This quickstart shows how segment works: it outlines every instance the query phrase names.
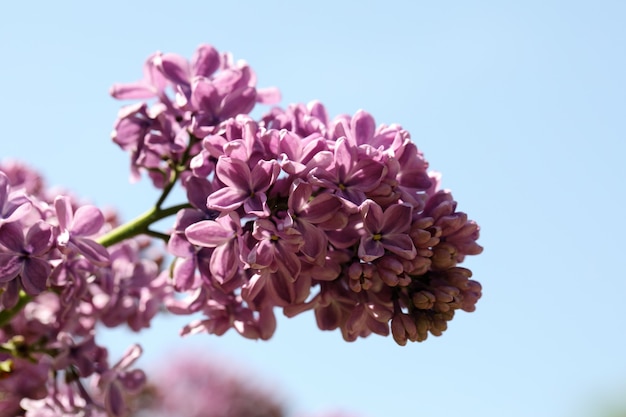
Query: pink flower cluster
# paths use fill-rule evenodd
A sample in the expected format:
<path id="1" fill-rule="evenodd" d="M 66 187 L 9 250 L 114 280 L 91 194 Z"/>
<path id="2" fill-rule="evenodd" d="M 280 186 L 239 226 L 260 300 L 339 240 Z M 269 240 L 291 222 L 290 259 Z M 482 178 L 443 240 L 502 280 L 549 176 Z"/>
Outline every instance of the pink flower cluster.
<path id="1" fill-rule="evenodd" d="M 136 400 L 136 411 L 133 416 L 140 417 L 286 417 L 285 405 L 281 403 L 282 397 L 277 392 L 261 387 L 249 370 L 237 372 L 237 367 L 222 358 L 208 357 L 206 352 L 179 351 L 168 354 L 166 360 L 159 361 L 159 366 L 155 366 L 153 372 L 147 371 L 152 383 L 147 385 L 142 394 Z"/>
<path id="2" fill-rule="evenodd" d="M 121 416 L 125 410 L 120 392 L 139 388 L 144 378 L 142 372 L 128 369 L 138 354 L 137 349 L 131 352 L 123 365 L 109 365 L 106 348 L 98 345 L 95 340 L 95 328 L 98 323 L 111 327 L 126 324 L 135 331 L 147 327 L 171 292 L 166 273 L 160 273 L 161 265 L 147 256 L 144 250 L 147 243 L 140 239 L 131 239 L 106 249 L 95 238 L 118 224 L 113 214 L 106 216 L 94 206 L 82 204 L 71 195 L 53 195 L 46 189 L 39 175 L 24 165 L 8 162 L 0 166 L 0 364 L 0 416 L 15 416 L 25 409 L 32 410 L 29 415 L 36 415 L 35 410 L 53 407 L 73 416 L 78 409 L 107 410 L 114 416 Z M 100 377 L 100 385 L 89 395 L 82 384 L 90 377 Z M 34 402 L 21 403 L 22 398 L 31 398 Z"/>
<path id="3" fill-rule="evenodd" d="M 189 324 L 182 333 L 208 332 L 220 335 L 232 327 L 247 338 L 270 339 L 276 327 L 275 306 L 289 316 L 312 309 L 322 330 L 339 329 L 348 341 L 371 334 L 388 335 L 390 331 L 398 344 L 426 339 L 428 334 L 440 335 L 457 310 L 473 311 L 482 289 L 468 270 L 459 266 L 465 256 L 482 252 L 477 242 L 480 228 L 461 211 L 448 191 L 440 190 L 437 176 L 428 173 L 428 164 L 406 131 L 397 125 L 376 125 L 373 116 L 363 111 L 330 119 L 319 101 L 273 109 L 256 121 L 249 114 L 256 102 L 273 103 L 278 93 L 256 90 L 254 72 L 243 62 L 234 63 L 229 55 L 219 54 L 212 46 L 201 45 L 190 62 L 177 55 L 157 53 L 146 60 L 143 81 L 113 87 L 112 95 L 121 99 L 154 99 L 122 109 L 112 139 L 131 154 L 132 172 L 146 171 L 156 186 L 164 189 L 180 178 L 192 207 L 179 212 L 167 248 L 176 258 L 172 275 L 174 287 L 190 296 L 169 303 L 169 310 L 179 314 L 204 313 L 204 318 Z"/>

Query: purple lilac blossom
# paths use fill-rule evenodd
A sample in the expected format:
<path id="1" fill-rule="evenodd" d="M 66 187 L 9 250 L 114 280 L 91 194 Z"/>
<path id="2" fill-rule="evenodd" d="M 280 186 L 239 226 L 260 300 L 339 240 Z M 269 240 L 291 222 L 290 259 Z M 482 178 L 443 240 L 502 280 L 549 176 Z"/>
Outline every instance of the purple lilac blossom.
<path id="1" fill-rule="evenodd" d="M 99 345 L 95 336 L 96 325 L 117 326 L 125 324 L 136 331 L 149 326 L 152 318 L 163 309 L 164 300 L 171 296 L 172 290 L 163 267 L 160 253 L 150 254 L 151 242 L 144 238 L 132 238 L 106 249 L 95 241 L 98 236 L 118 225 L 115 212 L 104 214 L 94 207 L 83 204 L 68 193 L 62 196 L 55 195 L 46 188 L 40 175 L 21 163 L 0 164 L 0 192 L 6 203 L 19 202 L 12 207 L 29 206 L 21 216 L 14 216 L 18 209 L 4 219 L 0 227 L 0 318 L 0 342 L 4 349 L 0 359 L 0 416 L 45 416 L 76 415 L 81 412 L 97 415 L 121 416 L 126 414 L 123 398 L 142 384 L 142 371 L 130 368 L 132 359 L 110 366 L 107 349 Z M 100 378 L 103 383 L 90 389 L 85 387 L 88 378 Z M 25 302 L 13 311 L 19 299 Z M 137 352 L 129 355 L 136 359 Z"/>
<path id="2" fill-rule="evenodd" d="M 480 284 L 470 279 L 470 271 L 458 266 L 466 255 L 476 255 L 483 250 L 476 242 L 480 228 L 457 208 L 450 192 L 440 189 L 438 175 L 427 171 L 429 165 L 407 131 L 397 124 L 377 126 L 373 116 L 362 110 L 330 119 L 323 105 L 318 101 L 273 108 L 257 121 L 248 115 L 256 102 L 270 102 L 254 89 L 256 79 L 247 63 L 234 64 L 210 46 L 201 45 L 190 62 L 176 55 L 156 53 L 146 61 L 143 82 L 114 86 L 112 93 L 115 98 L 154 98 L 156 103 L 131 105 L 117 122 L 114 140 L 130 153 L 134 172 L 160 170 L 147 163 L 150 152 L 169 164 L 161 173 L 165 179 L 173 169 L 178 172 L 192 207 L 178 215 L 168 249 L 176 258 L 171 270 L 175 289 L 187 293 L 188 298 L 168 301 L 169 309 L 177 314 L 203 313 L 205 317 L 186 325 L 182 334 L 202 332 L 221 334 L 231 328 L 250 338 L 270 338 L 276 326 L 273 311 L 278 306 L 288 317 L 312 309 L 322 330 L 340 329 L 346 341 L 371 334 L 392 335 L 398 344 L 424 340 L 428 334 L 440 335 L 457 309 L 471 311 L 481 294 Z M 161 137 L 156 148 L 153 134 Z"/>
<path id="3" fill-rule="evenodd" d="M 175 352 L 167 356 L 167 360 L 159 361 L 159 367 L 153 367 L 153 372 L 148 373 L 150 382 L 140 399 L 141 401 L 139 411 L 132 415 L 136 417 L 168 417 L 172 416 L 183 417 L 281 417 L 285 415 L 285 410 L 276 393 L 260 388 L 249 375 L 249 370 L 245 373 L 236 371 L 237 367 L 224 359 L 208 358 L 204 352 Z"/>
<path id="4" fill-rule="evenodd" d="M 234 62 L 230 54 L 221 54 L 210 45 L 200 45 L 190 62 L 176 54 L 156 52 L 145 61 L 143 79 L 135 83 L 115 84 L 110 92 L 113 97 L 119 99 L 156 99 L 155 103 L 142 102 L 124 107 L 120 112 L 112 134 L 113 141 L 131 154 L 131 178 L 136 180 L 142 171 L 146 171 L 156 187 L 163 188 L 172 172 L 173 164 L 184 164 L 188 169 L 190 160 L 185 157 L 185 149 L 192 148 L 195 155 L 199 150 L 199 140 L 216 132 L 216 128 L 220 123 L 238 115 L 249 113 L 257 103 L 274 104 L 280 99 L 277 88 L 256 89 L 256 76 L 248 64 L 243 61 Z"/>

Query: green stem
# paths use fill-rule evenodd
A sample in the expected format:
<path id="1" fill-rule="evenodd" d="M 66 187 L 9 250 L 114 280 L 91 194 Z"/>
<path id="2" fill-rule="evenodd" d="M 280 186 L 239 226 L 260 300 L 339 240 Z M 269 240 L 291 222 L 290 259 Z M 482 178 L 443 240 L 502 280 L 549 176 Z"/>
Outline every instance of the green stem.
<path id="1" fill-rule="evenodd" d="M 179 173 L 176 169 L 173 169 L 170 176 L 170 180 L 166 186 L 165 186 L 161 195 L 157 201 L 155 205 L 155 209 L 160 209 L 161 206 L 173 188 L 177 181 Z"/>
<path id="2" fill-rule="evenodd" d="M 114 229 L 97 239 L 98 243 L 102 244 L 103 246 L 108 247 L 127 239 L 141 234 L 154 235 L 153 231 L 149 231 L 148 227 L 157 221 L 175 214 L 182 209 L 191 207 L 189 203 L 184 203 L 164 209 L 160 209 L 155 206 L 146 212 L 134 219 Z M 158 236 L 162 238 L 163 236 Z"/>
<path id="3" fill-rule="evenodd" d="M 21 290 L 17 304 L 13 308 L 5 310 L 0 311 L 0 328 L 4 327 L 8 323 L 9 323 L 16 314 L 21 311 L 24 306 L 31 300 L 31 297 L 24 292 Z"/>

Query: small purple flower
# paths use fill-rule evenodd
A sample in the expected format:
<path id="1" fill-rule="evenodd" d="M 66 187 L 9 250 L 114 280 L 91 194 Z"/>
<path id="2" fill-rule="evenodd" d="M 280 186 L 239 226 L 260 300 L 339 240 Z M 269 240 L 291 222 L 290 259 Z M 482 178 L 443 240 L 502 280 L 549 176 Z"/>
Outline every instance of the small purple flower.
<path id="1" fill-rule="evenodd" d="M 35 295 L 45 290 L 47 285 L 47 280 L 50 274 L 51 266 L 45 256 L 51 247 L 51 227 L 42 221 L 39 221 L 29 228 L 25 237 L 22 227 L 19 223 L 5 223 L 0 228 L 0 243 L 8 250 L 4 252 L 0 251 L 0 283 L 8 283 L 18 277 L 22 288 L 30 295 Z"/>
<path id="2" fill-rule="evenodd" d="M 223 284 L 233 278 L 240 267 L 241 263 L 240 255 L 241 251 L 240 247 L 242 243 L 240 239 L 241 233 L 240 220 L 236 214 L 233 213 L 219 218 L 214 221 L 210 220 L 201 221 L 193 224 L 185 229 L 185 235 L 192 244 L 204 247 L 215 248 L 212 253 L 209 266 L 212 276 L 216 279 L 218 283 Z"/>
<path id="3" fill-rule="evenodd" d="M 25 216 L 31 208 L 31 204 L 30 202 L 23 193 L 11 192 L 11 188 L 9 179 L 5 173 L 0 171 L 0 225 L 6 222 L 14 222 Z"/>
<path id="4" fill-rule="evenodd" d="M 328 240 L 324 231 L 319 225 L 329 221 L 334 218 L 340 221 L 334 225 L 338 228 L 344 227 L 348 221 L 347 215 L 339 211 L 343 206 L 342 202 L 337 196 L 328 193 L 320 194 L 313 198 L 313 189 L 311 185 L 299 180 L 295 180 L 293 186 L 288 202 L 288 212 L 297 230 L 305 237 L 304 244 L 300 250 L 306 259 L 310 262 L 320 264 L 324 263 L 328 245 Z"/>
<path id="5" fill-rule="evenodd" d="M 360 207 L 363 218 L 363 224 L 366 234 L 362 236 L 358 251 L 359 257 L 366 262 L 370 262 L 383 256 L 387 250 L 403 258 L 410 260 L 416 256 L 416 250 L 408 233 L 411 225 L 412 207 L 406 204 L 396 204 L 389 207 L 383 212 L 382 208 L 372 200 L 366 200 Z"/>
<path id="6" fill-rule="evenodd" d="M 104 406 L 109 416 L 114 417 L 121 417 L 127 415 L 128 409 L 125 398 L 125 393 L 135 394 L 139 392 L 141 388 L 145 385 L 146 379 L 145 373 L 139 369 L 128 369 L 135 363 L 142 353 L 142 348 L 138 345 L 134 345 L 130 347 L 119 361 L 109 369 L 105 371 L 95 379 L 94 383 L 98 388 L 104 392 Z"/>
<path id="7" fill-rule="evenodd" d="M 55 199 L 54 204 L 59 224 L 59 233 L 57 237 L 57 245 L 63 251 L 74 251 L 79 253 L 92 262 L 97 265 L 106 265 L 109 261 L 109 255 L 106 249 L 101 245 L 88 237 L 99 232 L 104 223 L 104 218 L 101 212 L 94 206 L 87 205 L 79 207 L 74 214 L 69 197 L 59 196 Z"/>
<path id="8" fill-rule="evenodd" d="M 301 269 L 301 263 L 297 254 L 304 243 L 302 235 L 295 228 L 287 228 L 284 230 L 279 230 L 275 224 L 268 220 L 260 219 L 255 222 L 254 230 L 252 234 L 258 242 L 252 249 L 248 255 L 247 261 L 253 268 L 266 269 L 270 272 L 275 272 L 279 271 L 292 281 L 296 281 Z"/>
<path id="9" fill-rule="evenodd" d="M 384 165 L 365 155 L 359 154 L 358 149 L 348 143 L 347 139 L 341 137 L 335 144 L 333 163 L 329 167 L 323 168 L 319 167 L 312 170 L 309 174 L 309 179 L 312 184 L 322 187 L 335 190 L 337 195 L 356 205 L 361 204 L 366 198 L 366 193 L 376 188 L 387 171 Z"/>
<path id="10" fill-rule="evenodd" d="M 216 175 L 226 186 L 214 192 L 208 196 L 207 205 L 209 209 L 219 210 L 226 213 L 235 210 L 243 205 L 244 212 L 249 215 L 255 215 L 261 217 L 268 217 L 271 213 L 267 203 L 267 197 L 266 192 L 278 175 L 280 168 L 276 162 L 260 160 L 251 171 L 248 164 L 240 160 L 221 156 L 217 163 Z"/>

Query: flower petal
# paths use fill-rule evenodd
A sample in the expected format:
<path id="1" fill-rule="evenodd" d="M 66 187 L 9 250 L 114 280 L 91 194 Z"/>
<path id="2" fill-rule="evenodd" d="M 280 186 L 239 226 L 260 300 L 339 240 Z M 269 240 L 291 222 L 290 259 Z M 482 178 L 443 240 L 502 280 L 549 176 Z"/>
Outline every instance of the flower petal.
<path id="1" fill-rule="evenodd" d="M 12 254 L 0 253 L 0 283 L 5 283 L 13 280 L 21 271 L 23 262 L 21 261 L 19 257 Z"/>
<path id="2" fill-rule="evenodd" d="M 26 243 L 30 249 L 30 253 L 34 255 L 40 255 L 48 251 L 50 247 L 51 242 L 50 241 L 52 233 L 51 227 L 46 223 L 42 221 L 38 221 L 28 230 L 26 238 Z"/>
<path id="3" fill-rule="evenodd" d="M 23 251 L 24 247 L 24 238 L 22 226 L 18 223 L 4 223 L 0 228 L 0 243 L 12 252 L 19 254 Z"/>
<path id="4" fill-rule="evenodd" d="M 206 77 L 210 77 L 215 71 L 217 71 L 220 65 L 220 56 L 218 51 L 211 45 L 203 44 L 196 49 L 191 61 L 192 71 L 193 75 Z"/>
<path id="5" fill-rule="evenodd" d="M 65 196 L 57 196 L 54 201 L 55 210 L 59 225 L 62 230 L 69 229 L 72 221 L 73 215 L 73 211 L 69 197 Z"/>
<path id="6" fill-rule="evenodd" d="M 227 186 L 240 189 L 246 192 L 250 192 L 251 173 L 247 163 L 237 159 L 222 156 L 218 160 L 216 167 L 216 174 L 220 181 L 222 181 Z"/>
<path id="7" fill-rule="evenodd" d="M 165 54 L 157 53 L 153 59 L 154 65 L 163 75 L 166 78 L 172 82 L 184 86 L 189 86 L 189 66 L 186 59 L 176 54 L 170 53 Z"/>
<path id="8" fill-rule="evenodd" d="M 233 237 L 234 235 L 233 231 L 225 229 L 223 225 L 215 221 L 205 220 L 191 225 L 185 229 L 185 235 L 192 244 L 205 247 L 215 247 L 223 244 Z"/>
<path id="9" fill-rule="evenodd" d="M 370 237 L 362 237 L 358 250 L 358 254 L 359 258 L 366 262 L 370 262 L 384 255 L 384 248 L 381 242 L 373 239 Z"/>
<path id="10" fill-rule="evenodd" d="M 357 145 L 365 144 L 369 144 L 374 135 L 376 127 L 375 121 L 373 117 L 368 113 L 362 110 L 358 110 L 353 116 L 350 123 L 352 132 L 354 136 L 355 141 Z"/>
<path id="11" fill-rule="evenodd" d="M 95 264 L 100 266 L 108 264 L 110 260 L 110 256 L 107 250 L 100 244 L 92 240 L 87 238 L 77 237 L 71 237 L 70 240 L 81 254 L 86 258 Z"/>
<path id="12" fill-rule="evenodd" d="M 51 266 L 47 261 L 37 258 L 28 258 L 24 261 L 24 265 L 21 276 L 21 282 L 26 293 L 30 295 L 37 295 L 46 289 L 47 285 L 47 280 L 51 270 Z"/>
<path id="13" fill-rule="evenodd" d="M 98 232 L 104 223 L 104 217 L 100 210 L 94 206 L 86 205 L 78 208 L 74 214 L 74 218 L 72 223 L 71 232 L 72 234 L 82 236 L 91 236 Z"/>
<path id="14" fill-rule="evenodd" d="M 233 278 L 238 270 L 241 263 L 239 259 L 239 252 L 237 249 L 237 240 L 233 240 L 227 244 L 219 246 L 216 248 L 211 256 L 210 265 L 210 270 L 217 281 L 221 284 L 223 284 Z"/>
<path id="15" fill-rule="evenodd" d="M 383 221 L 384 217 L 382 209 L 377 203 L 369 199 L 361 204 L 360 208 L 363 219 L 363 224 L 366 230 L 371 234 L 376 234 L 381 232 L 383 225 Z"/>
<path id="16" fill-rule="evenodd" d="M 121 100 L 144 99 L 148 99 L 156 96 L 157 93 L 155 88 L 146 82 L 141 81 L 133 83 L 116 83 L 110 88 L 109 93 L 114 98 Z"/>
<path id="17" fill-rule="evenodd" d="M 248 195 L 246 191 L 232 187 L 225 187 L 210 194 L 207 199 L 207 208 L 227 212 L 234 210 L 240 206 L 247 199 Z"/>
<path id="18" fill-rule="evenodd" d="M 247 214 L 255 215 L 262 218 L 270 216 L 271 212 L 267 204 L 267 197 L 265 193 L 259 192 L 248 198 L 244 202 L 244 209 Z"/>
<path id="19" fill-rule="evenodd" d="M 413 244 L 412 239 L 406 234 L 396 234 L 394 235 L 385 235 L 381 241 L 383 247 L 388 250 L 403 258 L 410 260 L 414 258 L 417 253 L 416 249 Z"/>
<path id="20" fill-rule="evenodd" d="M 320 194 L 313 198 L 299 214 L 309 222 L 316 224 L 326 222 L 335 216 L 337 211 L 343 206 L 341 200 L 334 195 L 330 194 Z"/>
<path id="21" fill-rule="evenodd" d="M 408 232 L 411 224 L 412 208 L 409 204 L 394 204 L 386 209 L 383 218 L 381 231 L 385 234 L 391 234 Z"/>

